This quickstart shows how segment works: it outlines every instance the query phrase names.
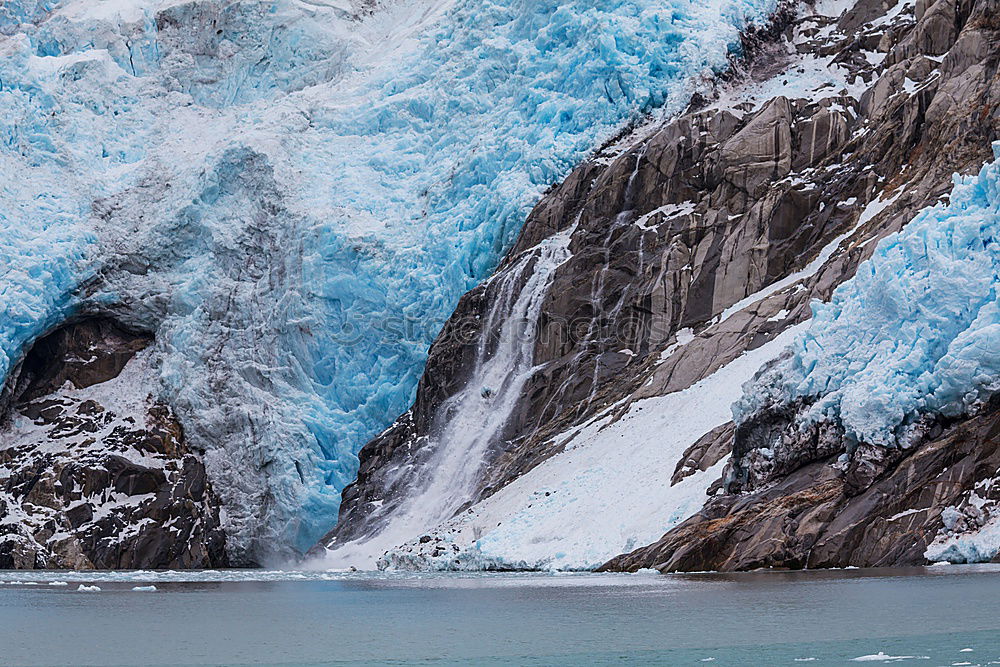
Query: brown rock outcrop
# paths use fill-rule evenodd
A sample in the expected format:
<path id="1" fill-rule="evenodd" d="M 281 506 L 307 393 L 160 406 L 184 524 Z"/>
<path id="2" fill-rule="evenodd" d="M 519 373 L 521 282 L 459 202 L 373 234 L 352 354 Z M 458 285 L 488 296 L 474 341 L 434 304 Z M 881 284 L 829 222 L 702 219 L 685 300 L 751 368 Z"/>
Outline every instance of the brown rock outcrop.
<path id="1" fill-rule="evenodd" d="M 1000 401 L 995 401 L 979 415 L 951 427 L 927 443 L 909 450 L 895 450 L 872 478 L 864 470 L 874 457 L 856 456 L 855 461 L 838 465 L 835 458 L 814 461 L 778 478 L 773 485 L 750 494 L 726 494 L 712 498 L 703 510 L 653 544 L 613 559 L 601 569 L 631 571 L 648 566 L 665 571 L 719 570 L 724 571 L 770 568 L 878 567 L 925 564 L 925 551 L 940 533 L 946 508 L 960 505 L 982 480 L 995 477 L 1000 467 Z"/>
<path id="2" fill-rule="evenodd" d="M 199 455 L 188 448 L 180 426 L 167 407 L 148 397 L 143 351 L 152 341 L 148 335 L 127 330 L 109 319 L 86 319 L 64 326 L 37 342 L 14 374 L 7 393 L 8 409 L 0 436 L 0 569 L 64 568 L 89 569 L 225 567 L 225 537 L 219 526 L 218 506 Z"/>

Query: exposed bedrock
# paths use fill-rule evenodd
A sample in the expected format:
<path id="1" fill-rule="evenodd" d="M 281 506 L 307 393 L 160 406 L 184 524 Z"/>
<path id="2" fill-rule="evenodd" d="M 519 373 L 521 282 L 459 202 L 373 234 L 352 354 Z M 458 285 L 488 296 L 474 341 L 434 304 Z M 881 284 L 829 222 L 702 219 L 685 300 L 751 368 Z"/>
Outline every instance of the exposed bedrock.
<path id="1" fill-rule="evenodd" d="M 969 173 L 990 159 L 990 143 L 1000 131 L 1000 86 L 997 82 L 1000 5 L 994 0 L 920 2 L 915 6 L 862 0 L 840 16 L 824 16 L 807 4 L 758 42 L 734 81 L 697 96 L 688 112 L 666 121 L 650 121 L 584 162 L 536 206 L 495 279 L 467 294 L 432 349 L 413 409 L 362 450 L 359 480 L 345 491 L 338 526 L 321 544 L 333 545 L 376 533 L 427 475 L 441 417 L 435 408 L 465 389 L 476 354 L 497 344 L 498 329 L 485 326 L 498 307 L 501 282 L 525 283 L 522 260 L 558 232 L 570 233 L 569 258 L 555 270 L 536 321 L 532 373 L 478 468 L 476 485 L 465 506 L 486 497 L 567 446 L 579 426 L 598 413 L 621 414 L 637 400 L 682 390 L 810 316 L 810 300 L 824 300 L 870 256 L 878 240 L 895 231 L 950 191 L 952 173 Z M 776 406 L 755 427 L 742 423 L 729 492 L 717 481 L 705 510 L 652 546 L 611 562 L 610 568 L 731 569 L 783 562 L 787 566 L 923 562 L 922 549 L 941 528 L 941 511 L 930 510 L 891 520 L 895 507 L 944 506 L 987 472 L 992 462 L 990 414 L 964 424 L 929 425 L 920 448 L 903 453 L 859 445 L 852 460 L 838 462 L 845 440 L 832 424 L 795 436 L 788 431 L 796 406 Z M 727 424 L 692 444 L 665 485 L 707 469 L 733 452 L 733 426 Z M 769 460 L 758 486 L 744 484 L 754 439 L 770 440 L 786 435 L 788 452 Z M 802 548 L 810 534 L 826 540 L 825 552 Z M 858 527 L 877 520 L 884 528 L 867 531 Z M 911 532 L 898 543 L 898 523 Z M 740 556 L 749 543 L 760 553 Z M 963 445 L 944 452 L 944 441 Z"/>
<path id="2" fill-rule="evenodd" d="M 11 377 L 4 394 L 4 414 L 0 431 L 0 569 L 66 568 L 89 569 L 218 567 L 227 565 L 224 534 L 219 526 L 219 508 L 199 454 L 187 447 L 182 428 L 168 407 L 149 396 L 154 380 L 148 348 L 153 338 L 142 332 L 128 330 L 111 319 L 96 317 L 69 322 L 36 342 Z"/>
<path id="3" fill-rule="evenodd" d="M 973 404 L 965 414 L 946 416 L 932 411 L 910 416 L 897 427 L 890 443 L 872 444 L 846 431 L 839 418 L 808 419 L 813 404 L 823 396 L 804 396 L 790 400 L 776 387 L 784 381 L 789 359 L 776 359 L 747 389 L 756 408 L 737 425 L 726 477 L 702 512 L 665 535 L 659 542 L 611 560 L 604 569 L 731 570 L 764 567 L 824 567 L 914 565 L 940 558 L 956 562 L 988 559 L 994 555 L 962 541 L 962 536 L 982 529 L 997 519 L 995 479 L 1000 476 L 998 404 L 996 396 L 985 405 Z M 986 147 L 1000 135 L 1000 77 L 1000 26 L 997 2 L 917 3 L 914 26 L 888 52 L 886 70 L 862 99 L 862 111 L 874 119 L 885 118 L 894 99 L 913 82 L 903 63 L 941 61 L 931 72 L 931 83 L 915 87 L 917 97 L 925 90 L 922 119 L 909 134 L 908 162 L 898 179 L 909 179 L 913 169 L 933 172 L 939 163 L 954 165 L 956 172 L 969 173 L 978 167 L 969 139 Z M 927 175 L 915 184 L 918 188 L 932 182 Z"/>
<path id="4" fill-rule="evenodd" d="M 975 417 L 944 429 L 938 436 L 911 450 L 861 446 L 850 459 L 839 460 L 837 455 L 814 459 L 778 477 L 768 487 L 750 494 L 725 494 L 712 498 L 702 511 L 652 545 L 613 559 L 602 569 L 632 571 L 649 566 L 663 571 L 738 570 L 766 568 L 880 567 L 925 564 L 925 553 L 948 522 L 952 531 L 978 527 L 996 515 L 990 513 L 998 497 L 992 483 L 983 495 L 988 507 L 969 505 L 969 496 L 1000 471 L 1000 401 L 994 401 Z"/>

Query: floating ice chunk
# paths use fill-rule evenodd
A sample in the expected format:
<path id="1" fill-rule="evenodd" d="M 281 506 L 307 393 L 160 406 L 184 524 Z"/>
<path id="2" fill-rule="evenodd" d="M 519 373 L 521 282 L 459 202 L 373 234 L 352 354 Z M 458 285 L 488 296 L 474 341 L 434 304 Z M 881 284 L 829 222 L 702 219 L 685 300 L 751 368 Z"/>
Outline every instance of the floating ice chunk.
<path id="1" fill-rule="evenodd" d="M 880 651 L 880 653 L 861 656 L 851 659 L 855 662 L 874 662 L 897 661 L 915 659 L 921 660 L 930 659 L 929 656 L 915 656 L 907 655 L 893 656 Z"/>
<path id="2" fill-rule="evenodd" d="M 993 518 L 984 525 L 973 531 L 951 535 L 946 532 L 926 548 L 924 555 L 928 560 L 952 564 L 975 563 L 990 562 L 1000 551 L 1000 518 Z M 952 522 L 950 527 L 954 528 L 956 523 Z M 948 529 L 948 522 L 944 525 Z"/>
<path id="3" fill-rule="evenodd" d="M 99 592 L 102 590 L 99 586 L 93 585 L 89 586 L 84 584 L 80 584 L 76 591 L 87 592 Z"/>
<path id="4" fill-rule="evenodd" d="M 143 592 L 152 592 L 157 591 L 156 586 L 152 585 L 148 585 L 146 586 L 136 586 L 132 588 L 132 591 Z"/>

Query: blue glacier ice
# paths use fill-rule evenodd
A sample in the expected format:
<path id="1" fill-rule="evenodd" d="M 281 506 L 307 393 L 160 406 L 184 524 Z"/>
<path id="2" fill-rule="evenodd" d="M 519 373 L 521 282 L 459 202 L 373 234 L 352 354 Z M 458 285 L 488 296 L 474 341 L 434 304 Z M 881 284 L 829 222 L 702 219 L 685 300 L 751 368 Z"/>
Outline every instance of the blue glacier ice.
<path id="1" fill-rule="evenodd" d="M 342 488 L 356 476 L 358 449 L 410 405 L 432 339 L 463 293 L 487 276 L 511 244 L 534 201 L 580 159 L 645 111 L 679 109 L 703 76 L 725 67 L 744 24 L 767 17 L 775 0 L 397 0 L 370 10 L 359 1 L 11 0 L 0 7 L 0 300 L 0 377 L 6 377 L 33 339 L 77 312 L 110 312 L 129 324 L 155 332 L 160 384 L 150 390 L 176 410 L 193 445 L 205 451 L 236 557 L 263 558 L 269 548 L 303 550 L 335 522 Z"/>
<path id="2" fill-rule="evenodd" d="M 740 421 L 769 401 L 815 400 L 804 417 L 806 422 L 827 420 L 841 423 L 851 439 L 888 446 L 907 443 L 908 432 L 923 415 L 959 416 L 968 413 L 1000 389 L 1000 187 L 1000 141 L 992 146 L 998 161 L 986 164 L 977 175 L 956 177 L 948 201 L 923 210 L 899 232 L 881 240 L 872 257 L 860 266 L 855 277 L 838 287 L 829 303 L 814 302 L 811 326 L 792 346 L 792 357 L 749 388 L 733 411 Z"/>

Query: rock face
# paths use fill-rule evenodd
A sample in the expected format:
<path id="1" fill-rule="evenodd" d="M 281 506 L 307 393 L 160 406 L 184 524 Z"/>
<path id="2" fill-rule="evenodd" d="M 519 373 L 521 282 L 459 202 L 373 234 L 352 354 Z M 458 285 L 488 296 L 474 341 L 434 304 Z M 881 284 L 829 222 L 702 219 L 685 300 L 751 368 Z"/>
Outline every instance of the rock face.
<path id="1" fill-rule="evenodd" d="M 697 96 L 688 112 L 667 121 L 652 121 L 604 148 L 540 201 L 494 279 L 466 295 L 434 346 L 412 410 L 362 450 L 359 480 L 345 491 L 339 525 L 322 543 L 329 546 L 375 534 L 427 476 L 441 405 L 466 388 L 475 356 L 497 344 L 496 317 L 504 281 L 524 286 L 523 259 L 554 234 L 569 234 L 570 257 L 555 270 L 536 319 L 532 355 L 534 369 L 489 445 L 463 511 L 566 448 L 581 425 L 599 414 L 614 420 L 640 399 L 681 391 L 808 317 L 811 299 L 825 300 L 869 256 L 877 240 L 895 231 L 950 190 L 953 172 L 968 173 L 990 159 L 990 142 L 1000 136 L 1000 23 L 996 0 L 941 0 L 894 7 L 876 0 L 861 0 L 840 16 L 824 16 L 806 5 L 778 13 L 773 29 L 752 37 L 740 81 Z M 843 435 L 827 425 L 801 435 L 788 431 L 795 407 L 784 406 L 735 432 L 731 423 L 695 441 L 663 483 L 676 484 L 734 453 L 725 489 L 721 479 L 708 490 L 715 495 L 703 510 L 653 545 L 610 561 L 608 569 L 652 568 L 689 570 L 919 563 L 943 525 L 942 512 L 990 475 L 996 476 L 993 409 L 966 422 L 929 425 L 920 447 L 902 453 L 860 446 L 849 461 L 838 461 Z M 785 436 L 788 445 L 761 466 L 752 465 L 766 444 Z"/>
<path id="2" fill-rule="evenodd" d="M 765 488 L 750 494 L 729 493 L 712 498 L 700 513 L 663 537 L 659 542 L 613 559 L 602 569 L 631 571 L 650 566 L 664 571 L 739 570 L 766 568 L 880 567 L 925 564 L 925 553 L 948 521 L 951 532 L 980 526 L 991 517 L 969 504 L 969 496 L 1000 471 L 1000 401 L 995 401 L 975 417 L 945 429 L 940 435 L 909 451 L 880 448 L 857 452 L 850 460 L 838 461 L 836 456 L 817 458 L 777 478 Z M 985 494 L 991 505 L 997 500 L 992 485 Z M 964 515 L 954 508 L 963 505 Z"/>
<path id="3" fill-rule="evenodd" d="M 927 415 L 907 429 L 908 441 L 887 446 L 855 441 L 835 421 L 821 420 L 803 428 L 800 416 L 808 411 L 812 399 L 789 402 L 764 397 L 761 408 L 737 426 L 724 486 L 702 511 L 652 545 L 611 560 L 604 568 L 611 570 L 653 567 L 663 570 L 732 570 L 774 566 L 783 568 L 912 565 L 938 558 L 959 562 L 988 559 L 993 555 L 962 544 L 961 536 L 981 529 L 996 518 L 994 481 L 999 473 L 997 399 L 961 419 Z M 940 60 L 940 67 L 929 71 L 930 83 L 916 88 L 915 95 L 926 95 L 920 123 L 910 131 L 909 167 L 952 161 L 967 155 L 966 135 L 987 145 L 1000 134 L 996 111 L 1000 87 L 1000 30 L 994 2 L 918 4 L 914 24 L 888 52 L 886 71 L 863 98 L 862 114 L 884 119 L 900 85 L 906 90 L 913 67 Z M 747 389 L 764 392 L 765 379 Z M 781 371 L 763 369 L 761 379 Z"/>
<path id="4" fill-rule="evenodd" d="M 85 319 L 60 328 L 37 342 L 13 375 L 5 393 L 6 411 L 0 436 L 0 569 L 64 568 L 89 569 L 220 567 L 227 565 L 224 534 L 219 527 L 219 505 L 212 492 L 200 456 L 187 448 L 181 427 L 168 408 L 147 395 L 153 385 L 147 346 L 152 342 L 150 336 L 124 329 L 110 319 Z"/>

